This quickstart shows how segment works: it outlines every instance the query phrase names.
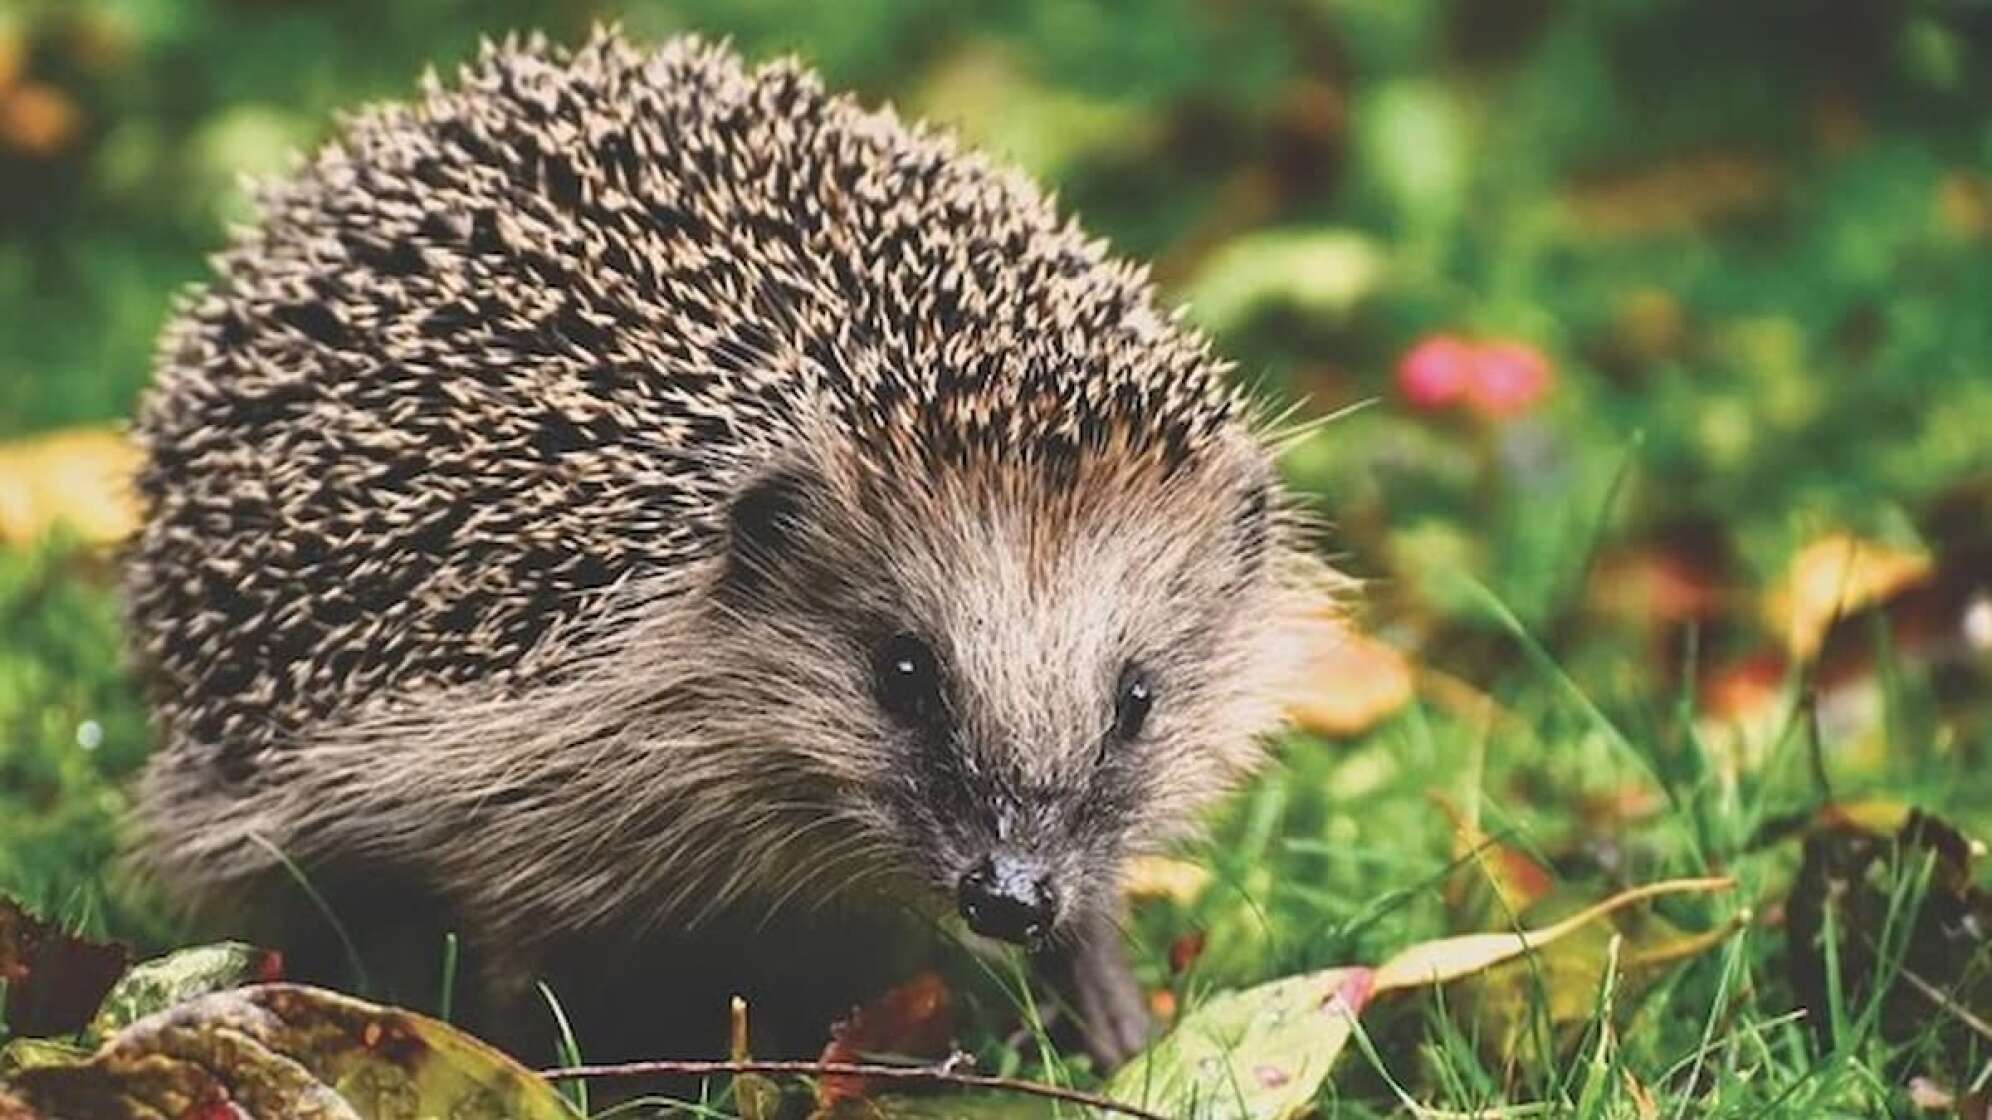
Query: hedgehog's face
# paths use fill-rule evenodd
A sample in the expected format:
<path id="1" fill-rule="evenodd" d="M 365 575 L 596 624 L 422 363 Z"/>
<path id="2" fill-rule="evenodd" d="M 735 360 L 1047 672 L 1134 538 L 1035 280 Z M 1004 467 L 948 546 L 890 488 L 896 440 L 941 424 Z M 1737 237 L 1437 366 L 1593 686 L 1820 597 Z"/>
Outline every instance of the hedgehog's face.
<path id="1" fill-rule="evenodd" d="M 809 628 L 770 653 L 775 678 L 809 675 L 782 719 L 792 749 L 823 762 L 839 801 L 855 800 L 865 828 L 915 876 L 949 897 L 977 933 L 1034 944 L 1112 897 L 1125 856 L 1187 831 L 1201 808 L 1248 770 L 1257 755 L 1255 739 L 1277 721 L 1276 682 L 1287 661 L 1289 603 L 1275 570 L 1276 531 L 1268 512 L 1269 475 L 1257 450 L 1241 441 L 1232 458 L 1166 477 L 1152 470 L 1074 489 L 968 478 L 911 486 L 877 478 L 841 496 L 819 482 L 783 481 L 773 507 L 736 506 L 736 584 L 749 588 L 733 610 Z M 798 659 L 796 639 L 815 651 Z"/>

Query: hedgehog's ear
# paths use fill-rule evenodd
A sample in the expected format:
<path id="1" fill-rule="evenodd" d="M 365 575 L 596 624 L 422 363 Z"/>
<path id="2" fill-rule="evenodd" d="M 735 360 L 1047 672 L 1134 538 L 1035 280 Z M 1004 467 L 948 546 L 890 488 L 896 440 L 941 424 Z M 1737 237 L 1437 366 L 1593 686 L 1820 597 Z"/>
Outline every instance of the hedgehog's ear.
<path id="1" fill-rule="evenodd" d="M 747 594 L 761 589 L 790 566 L 799 550 L 810 502 L 811 485 L 801 472 L 790 468 L 776 468 L 754 478 L 730 503 L 727 516 L 729 542 L 725 581 L 736 590 Z"/>

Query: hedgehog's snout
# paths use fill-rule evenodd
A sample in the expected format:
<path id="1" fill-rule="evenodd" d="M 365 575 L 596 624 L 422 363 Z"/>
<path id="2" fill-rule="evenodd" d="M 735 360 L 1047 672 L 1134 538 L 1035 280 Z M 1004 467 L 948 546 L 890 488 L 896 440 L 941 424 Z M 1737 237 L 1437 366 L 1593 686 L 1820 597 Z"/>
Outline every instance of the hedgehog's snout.
<path id="1" fill-rule="evenodd" d="M 957 888 L 957 903 L 961 914 L 973 932 L 1033 948 L 1040 947 L 1056 923 L 1059 914 L 1058 897 L 1046 868 L 1040 861 L 1005 850 L 997 850 L 972 867 L 962 877 Z"/>

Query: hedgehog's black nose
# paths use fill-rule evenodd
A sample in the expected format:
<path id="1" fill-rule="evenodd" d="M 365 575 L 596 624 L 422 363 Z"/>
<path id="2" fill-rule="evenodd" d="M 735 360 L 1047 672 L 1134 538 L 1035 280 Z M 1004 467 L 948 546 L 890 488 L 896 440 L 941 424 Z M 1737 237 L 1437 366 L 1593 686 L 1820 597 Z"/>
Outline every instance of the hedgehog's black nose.
<path id="1" fill-rule="evenodd" d="M 958 908 L 972 930 L 983 935 L 1034 947 L 1048 935 L 1056 917 L 1055 897 L 1039 865 L 1004 853 L 988 858 L 963 876 L 958 887 Z"/>

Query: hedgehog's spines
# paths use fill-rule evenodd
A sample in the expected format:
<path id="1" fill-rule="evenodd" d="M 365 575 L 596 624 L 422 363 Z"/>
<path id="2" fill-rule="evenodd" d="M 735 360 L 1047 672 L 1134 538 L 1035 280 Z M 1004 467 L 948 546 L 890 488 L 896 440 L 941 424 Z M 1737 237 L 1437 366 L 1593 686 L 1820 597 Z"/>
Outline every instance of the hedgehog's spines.
<path id="1" fill-rule="evenodd" d="M 902 524 L 976 504 L 1028 508 L 1064 527 L 1136 489 L 1217 525 L 1256 516 L 1228 473 L 1246 453 L 1248 407 L 1179 309 L 1157 310 L 1147 269 L 1119 261 L 1017 173 L 960 150 L 947 135 L 858 105 L 791 58 L 748 70 L 724 45 L 686 38 L 643 53 L 605 27 L 571 50 L 537 36 L 485 41 L 448 84 L 429 71 L 414 104 L 373 106 L 341 122 L 337 139 L 288 175 L 254 187 L 261 223 L 232 231 L 207 288 L 178 297 L 134 431 L 148 456 L 139 483 L 148 514 L 127 572 L 128 609 L 154 683 L 163 741 L 145 804 L 154 854 L 186 882 L 231 880 L 268 863 L 250 832 L 300 852 L 415 850 L 459 884 L 487 857 L 406 801 L 487 798 L 536 827 L 573 797 L 614 806 L 603 826 L 655 882 L 719 828 L 756 846 L 728 874 L 751 875 L 793 828 L 761 837 L 707 805 L 662 825 L 655 802 L 627 796 L 634 775 L 681 791 L 750 778 L 775 810 L 809 729 L 779 696 L 729 695 L 730 710 L 643 742 L 632 731 L 668 693 L 709 698 L 738 684 L 695 658 L 728 545 L 727 504 L 771 469 L 796 469 L 849 505 L 887 505 Z M 632 899 L 574 851 L 558 863 L 560 897 L 487 920 L 523 930 L 557 904 L 572 922 L 603 922 Z M 669 746 L 751 710 L 770 740 L 668 769 Z M 815 704 L 850 695 L 849 684 L 822 668 Z M 663 895 L 639 900 L 647 923 L 670 913 Z M 523 859 L 530 834 L 490 842 Z M 693 892 L 704 881 L 691 868 L 670 889 Z"/>

